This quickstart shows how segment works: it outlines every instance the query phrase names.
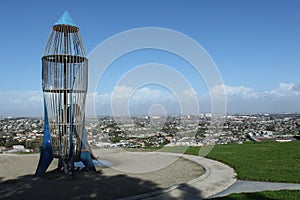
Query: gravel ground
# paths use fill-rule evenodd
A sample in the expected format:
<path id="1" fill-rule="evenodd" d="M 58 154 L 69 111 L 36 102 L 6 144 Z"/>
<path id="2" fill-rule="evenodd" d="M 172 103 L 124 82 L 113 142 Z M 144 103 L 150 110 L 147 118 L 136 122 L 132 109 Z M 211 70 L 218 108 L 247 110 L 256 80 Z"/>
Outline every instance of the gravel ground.
<path id="1" fill-rule="evenodd" d="M 204 169 L 197 164 L 188 160 L 174 156 L 158 155 L 149 154 L 149 155 L 128 152 L 116 149 L 98 149 L 94 151 L 95 155 L 102 159 L 107 160 L 113 163 L 113 167 L 101 168 L 96 169 L 106 176 L 125 175 L 131 177 L 139 178 L 155 182 L 160 187 L 165 188 L 192 180 L 204 173 Z M 12 154 L 4 154 L 0 156 L 0 177 L 5 180 L 12 179 L 25 175 L 34 174 L 39 160 L 39 154 L 16 155 Z M 57 166 L 57 161 L 55 158 L 49 167 L 48 171 L 54 170 Z"/>
<path id="2" fill-rule="evenodd" d="M 13 179 L 22 176 L 30 174 L 34 174 L 39 160 L 39 154 L 19 154 L 21 155 L 15 154 L 0 154 L 0 177 L 2 180 Z M 55 159 L 51 164 L 49 168 L 49 170 L 54 170 L 57 166 L 57 162 Z"/>
<path id="3" fill-rule="evenodd" d="M 52 163 L 46 175 L 41 178 L 33 177 L 39 158 L 39 154 L 20 155 L 0 154 L 0 176 L 2 180 L 0 184 L 0 199 L 37 199 L 41 198 L 46 199 L 88 199 L 92 198 L 107 199 L 125 198 L 126 197 L 165 189 L 178 184 L 183 184 L 204 174 L 204 169 L 199 165 L 186 159 L 171 155 L 142 154 L 125 152 L 114 149 L 94 150 L 95 155 L 104 160 L 108 160 L 114 164 L 112 167 L 102 168 L 97 168 L 98 173 L 79 172 L 73 177 L 67 176 L 58 172 L 53 171 L 57 165 L 56 158 Z"/>
<path id="4" fill-rule="evenodd" d="M 98 149 L 94 151 L 95 155 L 100 157 L 101 159 L 108 160 L 115 164 L 111 167 L 107 168 L 102 168 L 102 174 L 108 176 L 119 175 L 123 174 L 132 177 L 150 181 L 156 183 L 158 187 L 165 188 L 180 184 L 185 183 L 195 178 L 200 176 L 204 173 L 204 169 L 199 165 L 186 159 L 180 157 L 167 155 L 137 153 L 133 152 L 129 152 L 123 151 L 119 149 Z"/>

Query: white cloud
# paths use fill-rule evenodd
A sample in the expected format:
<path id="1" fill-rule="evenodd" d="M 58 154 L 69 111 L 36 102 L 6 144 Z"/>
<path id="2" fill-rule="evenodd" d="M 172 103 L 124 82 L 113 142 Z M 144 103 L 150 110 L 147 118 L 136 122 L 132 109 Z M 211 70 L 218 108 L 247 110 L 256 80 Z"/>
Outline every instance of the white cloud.
<path id="1" fill-rule="evenodd" d="M 235 86 L 237 87 L 223 85 L 217 86 L 211 90 L 211 94 L 219 94 L 222 88 L 225 92 L 227 104 L 227 112 L 232 112 L 236 113 L 243 112 L 247 113 L 272 112 L 300 112 L 300 91 L 298 90 L 299 84 L 289 83 L 280 83 L 278 87 L 269 91 L 255 91 L 254 89 L 242 86 Z"/>
<path id="2" fill-rule="evenodd" d="M 0 91 L 0 116 L 42 116 L 43 112 L 43 101 L 42 92 L 40 91 Z"/>
<path id="3" fill-rule="evenodd" d="M 157 101 L 159 99 L 165 99 L 170 97 L 171 96 L 167 93 L 165 93 L 157 89 L 151 89 L 147 87 L 143 87 L 135 91 L 132 94 L 130 101 L 132 102 L 136 102 L 137 103 L 142 101 L 145 102 L 150 102 Z"/>
<path id="4" fill-rule="evenodd" d="M 242 113 L 285 112 L 300 112 L 300 84 L 288 83 L 281 83 L 278 87 L 268 91 L 256 91 L 252 88 L 241 86 L 234 86 L 220 85 L 210 90 L 210 94 L 202 95 L 197 94 L 193 89 L 184 90 L 175 94 L 170 91 L 155 89 L 147 87 L 143 87 L 136 90 L 128 86 L 117 86 L 113 93 L 106 93 L 102 94 L 92 93 L 88 95 L 88 99 L 92 99 L 95 94 L 95 108 L 88 106 L 94 102 L 88 101 L 87 115 L 95 110 L 97 115 L 107 115 L 112 113 L 112 105 L 117 113 L 124 114 L 128 113 L 133 114 L 149 114 L 152 105 L 161 105 L 168 114 L 180 113 L 187 114 L 199 114 L 198 107 L 200 107 L 200 112 L 210 112 L 211 105 L 211 97 L 218 99 L 218 95 L 226 94 L 226 104 L 228 113 Z M 41 91 L 0 91 L 0 116 L 43 116 L 43 99 Z"/>
<path id="5" fill-rule="evenodd" d="M 223 85 L 219 85 L 215 87 L 210 91 L 211 96 L 217 95 L 216 96 L 224 95 L 224 94 L 228 97 L 242 98 L 243 99 L 254 98 L 256 97 L 256 93 L 252 88 L 241 86 L 231 86 Z"/>
<path id="6" fill-rule="evenodd" d="M 297 90 L 299 86 L 295 84 L 291 83 L 280 83 L 279 87 L 275 89 L 270 91 L 269 93 L 274 96 L 279 97 L 284 97 L 295 96 L 300 95 L 300 91 Z"/>
<path id="7" fill-rule="evenodd" d="M 161 105 L 165 110 L 167 114 L 183 113 L 186 114 L 191 113 L 195 114 L 199 113 L 198 110 L 198 101 L 196 92 L 192 89 L 182 91 L 178 93 L 173 92 L 166 90 L 153 89 L 148 87 L 143 87 L 136 90 L 128 86 L 115 86 L 113 93 L 97 94 L 96 97 L 96 110 L 97 115 L 101 115 L 110 114 L 112 110 L 115 115 L 142 114 L 149 114 L 150 110 L 153 105 Z"/>
<path id="8" fill-rule="evenodd" d="M 119 86 L 115 87 L 112 94 L 114 99 L 118 100 L 122 99 L 126 99 L 131 96 L 131 95 L 134 91 L 133 88 L 125 86 L 126 85 L 121 85 L 123 86 Z"/>
<path id="9" fill-rule="evenodd" d="M 292 90 L 300 92 L 300 83 L 298 84 L 294 84 L 292 88 Z"/>

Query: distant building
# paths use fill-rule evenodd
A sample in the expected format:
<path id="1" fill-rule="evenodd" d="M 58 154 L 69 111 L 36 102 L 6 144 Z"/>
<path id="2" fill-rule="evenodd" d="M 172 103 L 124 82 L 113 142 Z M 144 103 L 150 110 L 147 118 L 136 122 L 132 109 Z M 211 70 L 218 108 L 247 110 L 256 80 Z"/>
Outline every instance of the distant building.
<path id="1" fill-rule="evenodd" d="M 13 145 L 13 149 L 21 151 L 25 150 L 25 149 L 24 145 Z"/>

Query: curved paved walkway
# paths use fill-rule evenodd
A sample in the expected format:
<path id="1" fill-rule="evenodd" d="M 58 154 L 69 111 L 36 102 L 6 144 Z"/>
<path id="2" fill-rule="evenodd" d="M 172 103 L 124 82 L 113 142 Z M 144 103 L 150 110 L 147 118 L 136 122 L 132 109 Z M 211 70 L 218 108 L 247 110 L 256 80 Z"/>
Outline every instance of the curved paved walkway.
<path id="1" fill-rule="evenodd" d="M 227 189 L 213 196 L 210 197 L 213 198 L 226 196 L 233 193 L 240 193 L 259 192 L 269 190 L 300 190 L 300 184 L 286 183 L 269 182 L 249 181 L 238 180 L 238 181 Z"/>

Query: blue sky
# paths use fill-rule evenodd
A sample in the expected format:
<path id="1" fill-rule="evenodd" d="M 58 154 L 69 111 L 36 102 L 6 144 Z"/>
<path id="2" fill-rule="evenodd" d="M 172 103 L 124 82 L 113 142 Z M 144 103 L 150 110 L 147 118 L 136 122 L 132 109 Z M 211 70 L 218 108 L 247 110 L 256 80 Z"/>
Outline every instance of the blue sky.
<path id="1" fill-rule="evenodd" d="M 29 1 L 4 0 L 0 2 L 0 37 L 1 48 L 0 85 L 1 100 L 0 105 L 0 115 L 42 115 L 41 94 L 41 57 L 53 24 L 58 20 L 65 10 L 69 12 L 80 29 L 87 53 L 93 49 L 101 42 L 113 35 L 130 29 L 142 27 L 161 27 L 176 30 L 192 38 L 202 45 L 217 65 L 227 90 L 229 112 L 300 112 L 299 78 L 300 72 L 300 2 L 296 0 L 267 0 L 263 1 L 255 0 L 250 1 L 242 0 L 209 0 L 205 1 L 199 0 L 190 1 L 154 0 L 149 1 L 143 0 L 82 1 Z M 133 52 L 117 60 L 103 78 L 98 89 L 98 94 L 102 102 L 107 100 L 101 99 L 109 95 L 119 77 L 128 70 L 140 64 L 152 62 L 162 63 L 173 67 L 187 78 L 199 96 L 205 95 L 204 83 L 199 76 L 195 75 L 192 68 L 183 60 L 165 52 L 154 50 Z M 278 106 L 286 102 L 289 106 L 278 109 Z M 29 109 L 25 102 L 34 107 L 34 111 Z M 163 96 L 165 90 L 149 87 L 153 90 L 161 90 Z M 253 106 L 250 108 L 242 108 L 245 104 Z M 263 105 L 274 105 L 267 109 Z M 259 101 L 264 98 L 264 104 Z M 253 99 L 249 99 L 249 93 Z"/>

